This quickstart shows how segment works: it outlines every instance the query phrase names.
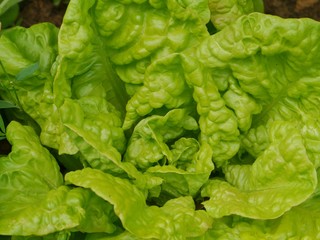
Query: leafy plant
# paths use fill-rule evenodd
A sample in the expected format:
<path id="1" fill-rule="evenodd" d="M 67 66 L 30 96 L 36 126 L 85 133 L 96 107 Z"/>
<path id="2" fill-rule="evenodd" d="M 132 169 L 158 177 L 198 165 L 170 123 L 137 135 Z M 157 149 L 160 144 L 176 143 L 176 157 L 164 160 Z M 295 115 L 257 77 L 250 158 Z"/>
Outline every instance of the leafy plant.
<path id="1" fill-rule="evenodd" d="M 320 53 L 320 23 L 310 19 L 286 19 L 257 12 L 262 10 L 261 1 L 176 1 L 133 1 L 71 0 L 60 29 L 49 23 L 41 23 L 28 28 L 16 27 L 3 32 L 0 38 L 0 96 L 5 101 L 10 101 L 37 124 L 31 126 L 16 120 L 8 123 L 6 135 L 13 148 L 10 154 L 0 158 L 0 234 L 17 239 L 189 239 L 317 239 L 319 235 L 320 113 L 319 57 Z M 65 163 L 75 162 L 76 168 Z"/>

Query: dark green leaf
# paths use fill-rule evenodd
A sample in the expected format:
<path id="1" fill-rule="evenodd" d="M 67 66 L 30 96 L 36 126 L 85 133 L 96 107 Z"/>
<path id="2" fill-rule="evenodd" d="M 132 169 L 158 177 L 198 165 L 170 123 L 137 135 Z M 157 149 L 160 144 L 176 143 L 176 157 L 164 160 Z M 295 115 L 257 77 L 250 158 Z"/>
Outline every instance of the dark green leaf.
<path id="1" fill-rule="evenodd" d="M 22 70 L 16 75 L 16 80 L 20 81 L 26 79 L 30 78 L 39 68 L 39 64 L 37 63 L 35 63 Z"/>
<path id="2" fill-rule="evenodd" d="M 4 14 L 7 10 L 16 4 L 17 4 L 23 0 L 4 0 L 0 2 L 0 15 Z"/>
<path id="3" fill-rule="evenodd" d="M 5 137 L 5 128 L 3 119 L 1 115 L 0 116 L 0 140 L 4 139 Z"/>
<path id="4" fill-rule="evenodd" d="M 17 108 L 17 106 L 10 102 L 4 100 L 0 100 L 0 109 L 15 108 Z"/>

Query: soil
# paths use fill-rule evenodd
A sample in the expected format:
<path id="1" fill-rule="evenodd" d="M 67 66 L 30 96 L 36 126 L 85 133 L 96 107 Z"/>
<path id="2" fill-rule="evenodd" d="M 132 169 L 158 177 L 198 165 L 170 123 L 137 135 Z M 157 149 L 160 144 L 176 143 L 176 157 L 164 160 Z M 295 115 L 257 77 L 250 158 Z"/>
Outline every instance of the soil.
<path id="1" fill-rule="evenodd" d="M 314 19 L 319 21 L 320 19 L 320 0 L 264 0 L 265 8 L 265 13 L 271 14 L 283 17 L 284 18 L 301 18 L 306 17 Z"/>
<path id="2" fill-rule="evenodd" d="M 11 146 L 7 140 L 5 139 L 1 140 L 0 141 L 0 158 L 2 154 L 3 155 L 6 155 L 10 153 L 11 151 Z"/>
<path id="3" fill-rule="evenodd" d="M 29 0 L 27 1 L 23 1 L 21 5 L 21 25 L 27 27 L 39 22 L 50 22 L 54 24 L 59 27 L 61 24 L 65 11 L 67 7 L 67 3 L 62 2 L 59 6 L 54 6 L 51 0 Z M 264 0 L 265 9 L 265 13 L 276 15 L 286 18 L 308 17 L 316 20 L 320 20 L 320 0 Z"/>
<path id="4" fill-rule="evenodd" d="M 29 0 L 27 1 L 22 1 L 21 5 L 20 6 L 20 17 L 21 25 L 25 27 L 29 27 L 34 24 L 41 22 L 50 22 L 54 24 L 58 27 L 61 25 L 64 13 L 65 13 L 67 7 L 67 3 L 62 2 L 57 6 L 54 5 L 52 0 Z"/>

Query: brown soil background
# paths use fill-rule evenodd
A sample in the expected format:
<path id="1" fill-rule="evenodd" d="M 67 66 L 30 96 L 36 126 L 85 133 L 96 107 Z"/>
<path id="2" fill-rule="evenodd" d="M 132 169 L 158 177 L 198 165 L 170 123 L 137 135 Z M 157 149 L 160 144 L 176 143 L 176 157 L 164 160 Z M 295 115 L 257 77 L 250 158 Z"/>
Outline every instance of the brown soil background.
<path id="1" fill-rule="evenodd" d="M 58 6 L 54 6 L 51 0 L 30 0 L 22 2 L 21 7 L 21 25 L 27 27 L 39 22 L 51 22 L 59 27 L 61 24 L 67 5 L 66 3 L 62 3 Z M 265 9 L 265 13 L 276 15 L 286 18 L 290 18 L 307 17 L 312 18 L 316 20 L 320 20 L 320 0 L 264 0 Z"/>

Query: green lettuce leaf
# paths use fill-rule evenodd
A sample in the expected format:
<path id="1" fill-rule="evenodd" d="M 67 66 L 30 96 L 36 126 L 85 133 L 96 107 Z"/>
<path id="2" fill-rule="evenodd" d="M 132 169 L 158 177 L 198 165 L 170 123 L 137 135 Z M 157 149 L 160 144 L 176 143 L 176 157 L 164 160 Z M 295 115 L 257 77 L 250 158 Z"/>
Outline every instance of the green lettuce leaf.
<path id="1" fill-rule="evenodd" d="M 3 0 L 1 1 L 0 2 L 0 30 L 12 27 L 15 23 L 19 15 L 20 10 L 19 3 L 23 0 Z"/>
<path id="2" fill-rule="evenodd" d="M 33 125 L 23 126 L 13 120 L 6 131 L 13 150 L 8 156 L 0 157 L 0 234 L 6 239 L 87 239 L 319 239 L 319 224 L 320 124 L 319 71 L 320 43 L 320 23 L 310 19 L 284 19 L 251 11 L 262 11 L 262 1 L 175 0 L 159 1 L 135 0 L 71 0 L 60 30 L 48 23 L 35 25 L 28 29 L 18 27 L 0 33 L 0 98 L 19 107 L 10 111 L 11 117 Z M 70 168 L 64 169 L 66 184 L 56 160 L 70 163 Z M 213 24 L 218 31 L 210 36 L 206 24 Z M 4 131 L 5 122 L 0 123 L 0 129 Z"/>
<path id="3" fill-rule="evenodd" d="M 58 36 L 58 30 L 53 24 L 45 23 L 41 23 L 28 28 L 16 27 L 4 32 L 1 36 L 0 41 L 0 60 L 1 64 L 0 73 L 0 90 L 2 98 L 12 102 L 22 110 L 15 114 L 24 120 L 30 117 L 40 126 L 41 132 L 40 137 L 43 144 L 52 148 L 58 149 L 61 154 L 64 153 L 74 154 L 78 150 L 70 140 L 68 135 L 65 133 L 64 128 L 60 120 L 59 111 L 54 103 L 53 86 L 53 77 L 51 73 L 51 68 L 54 63 L 58 53 L 58 48 L 57 44 Z M 23 115 L 24 112 L 28 115 Z"/>
<path id="4" fill-rule="evenodd" d="M 161 183 L 161 179 L 139 172 L 135 166 L 131 163 L 122 161 L 122 155 L 126 146 L 126 140 L 124 132 L 122 128 L 121 114 L 114 106 L 102 98 L 96 97 L 83 97 L 78 100 L 70 99 L 66 99 L 60 109 L 62 123 L 67 127 L 66 131 L 79 150 L 80 158 L 84 166 L 89 166 L 93 168 L 125 178 L 134 179 L 139 186 L 143 189 L 153 188 Z"/>
<path id="5" fill-rule="evenodd" d="M 170 111 L 165 116 L 157 115 L 153 115 L 142 120 L 136 125 L 130 138 L 128 144 L 124 158 L 125 161 L 131 162 L 139 168 L 144 169 L 157 164 L 172 163 L 179 160 L 177 158 L 178 154 L 172 153 L 168 144 L 170 142 L 181 137 L 189 132 L 191 136 L 193 135 L 197 136 L 198 125 L 195 119 L 192 117 L 187 109 L 175 109 Z"/>
<path id="6" fill-rule="evenodd" d="M 67 173 L 64 179 L 69 183 L 85 188 L 89 188 L 102 198 L 114 205 L 115 212 L 120 219 L 124 228 L 141 239 L 146 238 L 166 239 L 174 237 L 177 239 L 183 239 L 189 236 L 198 236 L 203 234 L 211 225 L 212 220 L 204 210 L 195 210 L 195 206 L 193 200 L 190 196 L 172 199 L 165 203 L 164 207 L 152 206 L 146 205 L 146 197 L 135 185 L 131 184 L 128 180 L 115 177 L 101 171 L 89 168 L 85 169 Z"/>
<path id="7" fill-rule="evenodd" d="M 108 1 L 70 1 L 59 35 L 59 49 L 60 57 L 56 69 L 57 74 L 54 86 L 58 107 L 62 104 L 64 98 L 73 96 L 77 98 L 84 96 L 92 95 L 105 97 L 118 108 L 120 102 L 122 113 L 127 99 L 121 99 L 125 94 L 115 74 L 111 74 L 112 70 L 109 60 L 109 57 L 120 79 L 127 83 L 128 89 L 139 89 L 145 80 L 144 73 L 147 67 L 152 62 L 171 52 L 181 51 L 187 47 L 199 42 L 200 38 L 208 35 L 204 24 L 209 20 L 209 11 L 205 0 L 194 3 L 187 1 L 182 2 L 174 0 L 162 3 L 142 1 L 138 3 L 134 2 Z M 138 119 L 132 115 L 130 123 L 124 123 L 126 129 L 130 128 L 132 123 Z M 134 97 L 139 99 L 146 90 L 144 89 Z M 179 91 L 183 92 L 185 87 L 180 85 Z M 110 94 L 108 89 L 111 84 L 113 89 Z M 133 107 L 128 106 L 127 111 Z M 72 84 L 72 91 L 69 85 Z"/>
<path id="8" fill-rule="evenodd" d="M 0 234 L 5 235 L 46 235 L 51 233 L 68 229 L 91 232 L 112 232 L 116 229 L 113 223 L 117 218 L 114 214 L 113 207 L 91 191 L 80 188 L 71 188 L 63 185 L 63 178 L 58 165 L 56 161 L 46 148 L 42 146 L 34 130 L 30 127 L 24 126 L 17 122 L 13 121 L 7 126 L 7 138 L 12 145 L 12 152 L 7 156 L 0 158 L 0 223 Z"/>
<path id="9" fill-rule="evenodd" d="M 278 217 L 295 206 L 300 204 L 310 197 L 314 192 L 316 188 L 318 179 L 315 167 L 308 157 L 303 138 L 299 130 L 295 124 L 287 122 L 274 122 L 268 127 L 269 145 L 257 158 L 252 165 L 248 164 L 239 165 L 237 164 L 229 164 L 224 169 L 225 177 L 226 181 L 215 179 L 209 180 L 207 184 L 202 190 L 202 197 L 211 197 L 206 201 L 202 203 L 211 216 L 217 218 L 233 214 L 258 219 L 269 219 Z"/>
<path id="10" fill-rule="evenodd" d="M 105 38 L 105 42 L 109 50 L 111 61 L 116 65 L 115 68 L 123 81 L 140 86 L 145 81 L 144 74 L 146 67 L 152 62 L 170 53 L 179 52 L 186 48 L 195 44 L 201 38 L 207 35 L 205 25 L 209 20 L 210 14 L 206 1 L 180 1 L 172 0 L 163 2 L 142 0 L 138 2 L 134 1 L 96 1 L 96 5 L 93 13 L 95 17 L 99 33 Z"/>
<path id="11" fill-rule="evenodd" d="M 233 216 L 217 219 L 213 223 L 212 228 L 207 231 L 203 236 L 195 238 L 190 238 L 188 239 L 207 240 L 211 239 L 224 240 L 239 240 L 246 239 L 250 240 L 261 239 L 265 240 L 272 239 L 315 239 L 319 238 L 320 226 L 319 220 L 320 215 L 319 196 L 309 199 L 300 205 L 293 208 L 281 217 L 276 219 L 268 220 L 259 220 L 239 217 L 237 216 Z"/>
<path id="12" fill-rule="evenodd" d="M 83 97 L 79 100 L 71 99 L 65 99 L 64 104 L 60 107 L 61 120 L 64 125 L 68 129 L 68 133 L 71 137 L 81 153 L 85 155 L 85 149 L 92 147 L 95 149 L 105 149 L 106 157 L 105 161 L 96 161 L 96 159 L 90 158 L 86 155 L 84 161 L 88 162 L 90 166 L 111 171 L 116 166 L 113 166 L 113 162 L 121 162 L 121 153 L 124 152 L 126 144 L 126 139 L 123 131 L 121 127 L 122 123 L 120 116 L 120 112 L 112 105 L 103 98 L 93 97 Z"/>
<path id="13" fill-rule="evenodd" d="M 133 163 L 140 170 L 162 179 L 160 198 L 162 202 L 174 197 L 185 196 L 190 195 L 195 196 L 201 187 L 208 179 L 214 167 L 212 161 L 212 151 L 209 145 L 205 144 L 201 146 L 197 140 L 191 137 L 198 134 L 198 126 L 196 120 L 192 117 L 187 109 L 173 109 L 163 116 L 159 115 L 153 115 L 142 120 L 136 125 L 128 143 L 127 149 L 124 156 L 124 161 Z M 153 196 L 159 198 L 159 195 Z M 182 137 L 190 135 L 190 137 Z M 159 199 L 152 199 L 159 201 Z"/>
<path id="14" fill-rule="evenodd" d="M 124 86 L 115 72 L 108 57 L 108 52 L 104 39 L 100 36 L 95 15 L 89 13 L 94 13 L 94 9 L 98 1 L 92 0 L 87 1 L 70 1 L 59 32 L 58 46 L 59 50 L 59 57 L 52 70 L 55 74 L 53 91 L 55 96 L 55 102 L 58 107 L 62 105 L 65 98 L 79 99 L 83 97 L 90 96 L 101 97 L 112 103 L 124 115 L 127 98 Z"/>
<path id="15" fill-rule="evenodd" d="M 213 64 L 229 71 L 229 74 L 235 78 L 241 89 L 254 98 L 255 101 L 263 107 L 261 113 L 255 116 L 252 123 L 253 127 L 260 125 L 265 125 L 269 120 L 278 119 L 286 120 L 297 119 L 302 119 L 302 115 L 307 115 L 306 119 L 312 116 L 307 113 L 316 109 L 316 115 L 319 112 L 316 107 L 316 97 L 318 90 L 318 81 L 315 69 L 319 45 L 316 41 L 318 34 L 317 30 L 320 26 L 317 22 L 311 20 L 301 21 L 297 19 L 283 19 L 273 16 L 254 13 L 242 18 L 224 32 L 224 34 L 216 34 L 215 39 L 211 37 L 212 42 L 208 46 L 214 46 L 220 37 L 225 34 L 227 35 L 242 29 L 242 36 L 233 35 L 233 44 L 228 44 L 226 41 L 224 46 L 225 52 L 219 51 L 211 47 L 212 54 L 209 59 L 208 57 L 202 58 L 208 60 L 206 64 Z M 223 62 L 214 57 L 217 53 L 224 62 L 228 62 L 228 66 L 223 67 Z M 305 34 L 312 36 L 306 39 L 301 35 Z M 226 81 L 217 77 L 214 81 Z M 299 29 L 299 33 L 295 31 L 288 31 L 291 29 Z M 204 54 L 206 49 L 198 49 Z M 242 68 L 243 64 L 246 64 L 246 69 Z M 273 41 L 278 36 L 279 41 Z M 304 59 L 303 64 L 300 64 L 302 59 Z"/>
<path id="16" fill-rule="evenodd" d="M 200 146 L 197 152 L 193 153 L 190 160 L 182 165 L 171 165 L 157 166 L 151 167 L 146 171 L 154 176 L 159 177 L 163 179 L 161 186 L 161 192 L 154 201 L 156 201 L 161 205 L 161 201 L 165 201 L 169 199 L 174 197 L 187 196 L 191 196 L 195 198 L 199 192 L 201 188 L 208 180 L 210 175 L 214 168 L 212 161 L 212 152 L 211 148 L 208 144 L 204 144 Z"/>
<path id="17" fill-rule="evenodd" d="M 185 81 L 184 73 L 185 69 L 181 67 L 181 58 L 179 54 L 171 54 L 156 61 L 147 68 L 145 72 L 145 79 L 144 84 L 130 99 L 127 104 L 126 109 L 127 110 L 123 126 L 124 129 L 129 129 L 143 116 L 152 115 L 152 111 L 155 109 L 160 109 L 160 111 L 169 110 L 176 108 L 184 108 L 193 106 L 192 91 Z"/>
<path id="18" fill-rule="evenodd" d="M 161 59 L 171 53 L 180 52 L 189 47 L 198 44 L 200 40 L 208 35 L 205 25 L 209 20 L 210 14 L 206 1 L 181 1 L 171 0 L 166 2 L 146 1 L 141 1 L 137 3 L 133 1 L 122 2 L 118 1 L 97 1 L 95 12 L 96 21 L 98 25 L 99 33 L 104 37 L 110 59 L 114 64 L 117 72 L 121 79 L 126 83 L 127 91 L 132 97 L 127 104 L 126 111 L 126 116 L 124 124 L 124 129 L 130 129 L 140 117 L 148 114 L 155 108 L 160 108 L 164 106 L 170 109 L 176 107 L 180 107 L 189 103 L 191 98 L 190 90 L 185 83 L 177 78 L 174 82 L 170 72 L 167 76 L 159 78 L 159 71 L 163 73 L 163 68 L 158 66 L 153 73 L 147 73 L 149 66 L 154 62 Z M 172 58 L 171 62 L 174 63 L 176 60 Z"/>
<path id="19" fill-rule="evenodd" d="M 208 142 L 213 147 L 215 163 L 219 166 L 223 165 L 242 148 L 240 141 L 241 135 L 246 135 L 247 130 L 257 128 L 261 125 L 265 126 L 269 121 L 280 120 L 290 121 L 299 120 L 306 131 L 305 133 L 309 143 L 310 152 L 319 138 L 319 129 L 315 123 L 319 115 L 319 100 L 318 96 L 319 88 L 319 75 L 317 70 L 319 53 L 319 23 L 310 19 L 284 19 L 274 16 L 258 13 L 252 13 L 241 17 L 235 22 L 227 26 L 221 31 L 207 38 L 196 47 L 185 52 L 182 63 L 187 74 L 185 78 L 194 89 L 194 99 L 197 103 L 197 108 L 200 115 L 199 122 L 203 141 Z M 313 126 L 318 128 L 312 133 Z M 314 161 L 318 161 L 314 153 Z"/>

